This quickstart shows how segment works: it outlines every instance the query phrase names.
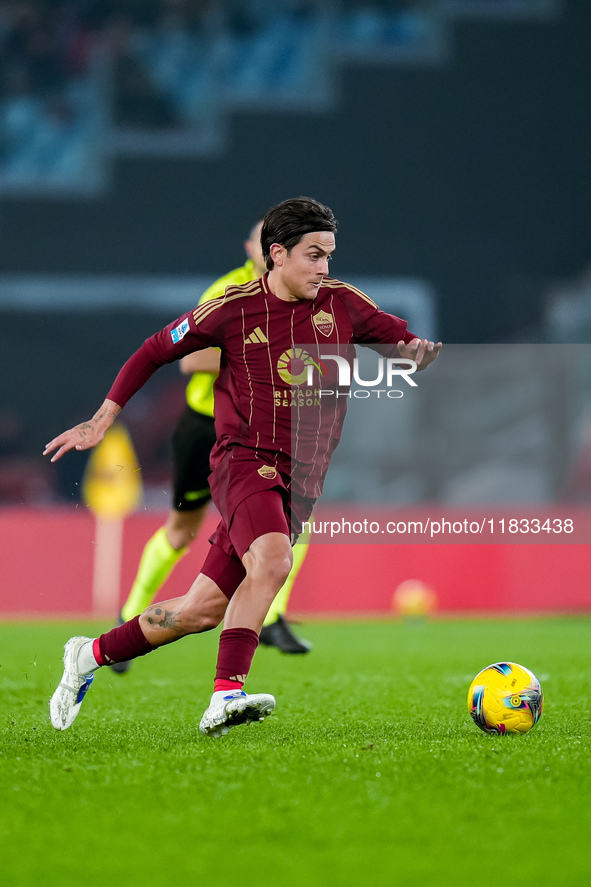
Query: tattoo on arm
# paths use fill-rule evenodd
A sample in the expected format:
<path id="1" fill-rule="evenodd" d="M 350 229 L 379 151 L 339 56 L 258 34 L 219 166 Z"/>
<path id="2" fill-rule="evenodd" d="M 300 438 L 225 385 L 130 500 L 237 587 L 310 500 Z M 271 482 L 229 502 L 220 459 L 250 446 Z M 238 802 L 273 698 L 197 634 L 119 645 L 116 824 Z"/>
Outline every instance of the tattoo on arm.
<path id="1" fill-rule="evenodd" d="M 175 630 L 177 629 L 178 620 L 174 612 L 165 609 L 160 606 L 150 607 L 147 619 L 149 625 L 155 628 L 169 628 Z"/>
<path id="2" fill-rule="evenodd" d="M 106 416 L 110 416 L 114 421 L 117 417 L 116 414 L 111 410 L 107 408 L 101 411 L 92 418 L 95 423 L 100 421 Z"/>

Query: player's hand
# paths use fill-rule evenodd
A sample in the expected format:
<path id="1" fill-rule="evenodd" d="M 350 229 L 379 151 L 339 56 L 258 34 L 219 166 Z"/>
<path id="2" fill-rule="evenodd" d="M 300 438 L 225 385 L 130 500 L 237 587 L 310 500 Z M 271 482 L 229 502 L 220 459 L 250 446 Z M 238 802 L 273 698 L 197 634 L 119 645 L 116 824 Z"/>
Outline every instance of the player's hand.
<path id="1" fill-rule="evenodd" d="M 51 462 L 55 461 L 72 449 L 85 450 L 94 446 L 100 442 L 104 436 L 105 430 L 98 429 L 91 419 L 89 422 L 83 422 L 59 435 L 46 445 L 43 455 L 47 455 L 53 451 L 57 450 L 51 458 Z"/>
<path id="2" fill-rule="evenodd" d="M 66 431 L 55 438 L 46 445 L 43 455 L 55 452 L 50 461 L 54 462 L 67 452 L 73 449 L 82 451 L 93 447 L 100 443 L 121 409 L 116 403 L 107 400 L 91 420 L 82 423 Z"/>
<path id="3" fill-rule="evenodd" d="M 441 342 L 436 344 L 430 340 L 417 338 L 406 344 L 403 340 L 399 341 L 397 346 L 401 357 L 411 359 L 416 362 L 418 371 L 424 369 L 437 358 L 442 346 Z"/>

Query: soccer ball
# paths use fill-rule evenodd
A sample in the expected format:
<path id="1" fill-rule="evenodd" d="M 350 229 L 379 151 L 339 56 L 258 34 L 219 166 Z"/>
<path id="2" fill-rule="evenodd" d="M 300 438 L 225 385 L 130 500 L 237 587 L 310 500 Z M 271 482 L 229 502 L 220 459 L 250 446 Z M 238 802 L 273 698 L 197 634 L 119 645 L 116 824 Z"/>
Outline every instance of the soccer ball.
<path id="1" fill-rule="evenodd" d="M 400 616 L 413 618 L 428 616 L 436 608 L 437 600 L 435 593 L 431 588 L 419 580 L 406 580 L 399 584 L 395 590 L 393 597 L 392 604 L 393 608 Z"/>
<path id="2" fill-rule="evenodd" d="M 476 725 L 488 734 L 526 733 L 537 723 L 542 713 L 543 705 L 543 692 L 539 682 L 533 673 L 523 666 L 509 662 L 500 662 L 491 665 L 479 672 L 471 683 L 468 694 L 468 710 Z"/>

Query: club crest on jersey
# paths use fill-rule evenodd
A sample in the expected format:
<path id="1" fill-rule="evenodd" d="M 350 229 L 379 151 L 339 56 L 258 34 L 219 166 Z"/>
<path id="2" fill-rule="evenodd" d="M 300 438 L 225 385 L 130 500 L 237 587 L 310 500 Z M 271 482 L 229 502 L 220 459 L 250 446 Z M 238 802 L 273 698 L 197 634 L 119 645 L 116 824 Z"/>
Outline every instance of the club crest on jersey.
<path id="1" fill-rule="evenodd" d="M 171 332 L 172 341 L 176 344 L 182 340 L 189 330 L 189 322 L 187 318 L 174 329 Z"/>
<path id="2" fill-rule="evenodd" d="M 277 475 L 277 471 L 274 467 L 265 465 L 258 469 L 258 472 L 260 476 L 266 479 L 275 479 Z"/>
<path id="3" fill-rule="evenodd" d="M 321 334 L 327 337 L 330 336 L 334 328 L 334 320 L 333 315 L 322 310 L 314 314 L 313 321 L 315 326 Z"/>

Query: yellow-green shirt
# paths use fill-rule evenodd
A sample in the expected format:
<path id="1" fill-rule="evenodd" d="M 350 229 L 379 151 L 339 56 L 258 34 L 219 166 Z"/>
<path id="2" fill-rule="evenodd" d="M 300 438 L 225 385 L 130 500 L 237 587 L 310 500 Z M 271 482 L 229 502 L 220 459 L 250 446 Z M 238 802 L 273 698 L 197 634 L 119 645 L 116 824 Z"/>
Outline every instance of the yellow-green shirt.
<path id="1" fill-rule="evenodd" d="M 197 412 L 212 417 L 214 414 L 214 400 L 213 385 L 218 373 L 197 372 L 192 375 L 187 387 L 186 396 L 188 405 Z M 223 295 L 228 286 L 245 284 L 257 278 L 252 260 L 248 260 L 243 266 L 232 271 L 215 281 L 203 294 L 199 300 L 199 304 L 203 303 Z"/>

